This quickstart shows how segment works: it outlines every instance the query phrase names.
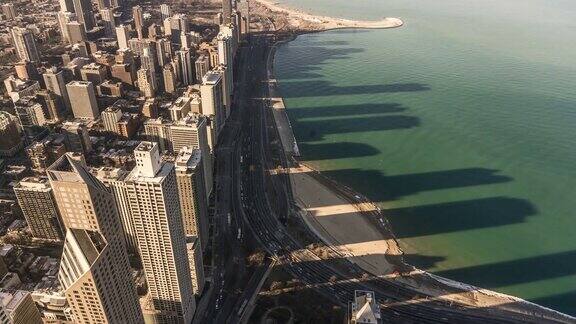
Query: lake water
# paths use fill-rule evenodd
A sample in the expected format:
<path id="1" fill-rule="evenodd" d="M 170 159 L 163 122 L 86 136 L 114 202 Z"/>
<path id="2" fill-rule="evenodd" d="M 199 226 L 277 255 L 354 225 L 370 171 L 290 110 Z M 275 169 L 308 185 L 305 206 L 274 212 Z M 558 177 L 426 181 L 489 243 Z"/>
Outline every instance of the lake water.
<path id="1" fill-rule="evenodd" d="M 304 158 L 333 178 L 356 189 L 375 201 L 384 208 L 410 262 L 436 274 L 521 297 L 576 316 L 576 2 L 564 0 L 437 0 L 281 0 L 284 4 L 317 13 L 356 19 L 378 19 L 386 16 L 402 18 L 407 25 L 396 30 L 334 31 L 302 36 L 279 49 L 276 59 L 276 72 Z"/>

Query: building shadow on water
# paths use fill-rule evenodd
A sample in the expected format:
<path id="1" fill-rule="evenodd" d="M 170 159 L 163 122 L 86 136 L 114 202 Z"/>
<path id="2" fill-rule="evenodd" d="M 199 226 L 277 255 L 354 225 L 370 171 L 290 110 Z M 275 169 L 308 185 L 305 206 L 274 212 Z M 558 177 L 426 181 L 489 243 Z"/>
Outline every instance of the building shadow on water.
<path id="1" fill-rule="evenodd" d="M 373 146 L 361 143 L 345 142 L 337 142 L 335 143 L 327 143 L 311 144 L 305 143 L 299 144 L 299 148 L 308 154 L 315 157 L 315 160 L 328 160 L 363 157 L 376 155 L 381 152 L 373 147 Z"/>
<path id="2" fill-rule="evenodd" d="M 386 214 L 398 238 L 405 238 L 416 237 L 469 230 L 502 226 L 524 222 L 528 216 L 532 216 L 537 213 L 536 209 L 528 200 L 506 197 L 485 198 L 451 202 L 392 209 L 386 209 Z"/>
<path id="3" fill-rule="evenodd" d="M 404 112 L 408 109 L 397 103 L 383 103 L 381 104 L 368 104 L 348 105 L 330 106 L 310 107 L 291 109 L 288 112 L 292 118 L 300 119 L 322 117 L 331 117 L 356 116 L 378 114 L 384 114 Z"/>
<path id="4" fill-rule="evenodd" d="M 402 197 L 426 191 L 494 184 L 505 183 L 514 180 L 510 177 L 499 174 L 498 170 L 483 168 L 465 168 L 461 169 L 434 171 L 422 173 L 394 175 L 388 176 L 377 170 L 348 169 L 332 170 L 324 171 L 321 173 L 337 181 L 342 181 L 366 194 L 372 201 L 381 202 L 395 200 Z M 306 157 L 310 160 L 315 160 L 316 156 L 305 151 Z M 344 153 L 340 151 L 336 151 L 332 153 L 337 156 Z"/>
<path id="5" fill-rule="evenodd" d="M 418 117 L 399 115 L 392 115 L 390 116 L 381 116 L 359 117 L 331 119 L 329 121 L 323 120 L 297 121 L 294 125 L 297 129 L 297 133 L 302 134 L 302 142 L 309 141 L 315 141 L 323 139 L 324 135 L 362 132 L 406 129 L 416 127 L 420 125 L 420 120 Z"/>
<path id="6" fill-rule="evenodd" d="M 535 303 L 569 314 L 576 315 L 576 291 L 569 292 L 533 299 L 529 300 Z"/>
<path id="7" fill-rule="evenodd" d="M 288 91 L 283 91 L 283 97 L 288 98 L 317 97 L 327 96 L 350 95 L 375 94 L 417 92 L 432 90 L 428 85 L 420 83 L 399 83 L 367 85 L 358 85 L 342 86 L 334 85 L 332 82 L 320 80 L 313 80 L 311 81 L 296 81 L 281 83 L 282 88 L 288 89 Z"/>
<path id="8" fill-rule="evenodd" d="M 567 251 L 558 253 L 513 260 L 467 267 L 436 272 L 438 275 L 461 281 L 471 281 L 471 283 L 481 284 L 484 288 L 496 288 L 525 283 L 562 277 L 576 274 L 576 251 Z"/>

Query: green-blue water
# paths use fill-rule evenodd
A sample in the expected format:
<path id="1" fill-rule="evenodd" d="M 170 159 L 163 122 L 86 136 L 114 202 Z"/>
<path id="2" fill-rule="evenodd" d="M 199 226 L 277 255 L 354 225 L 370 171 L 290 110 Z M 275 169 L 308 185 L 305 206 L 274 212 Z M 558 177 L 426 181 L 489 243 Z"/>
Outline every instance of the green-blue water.
<path id="1" fill-rule="evenodd" d="M 365 194 L 385 208 L 402 246 L 412 263 L 443 276 L 518 296 L 576 316 L 576 2 L 565 0 L 433 0 L 282 0 L 287 4 L 317 13 L 357 19 L 378 19 L 385 16 L 401 17 L 407 25 L 397 30 L 358 31 L 336 31 L 302 36 L 279 49 L 276 61 L 276 71 L 303 156 L 329 175 Z"/>

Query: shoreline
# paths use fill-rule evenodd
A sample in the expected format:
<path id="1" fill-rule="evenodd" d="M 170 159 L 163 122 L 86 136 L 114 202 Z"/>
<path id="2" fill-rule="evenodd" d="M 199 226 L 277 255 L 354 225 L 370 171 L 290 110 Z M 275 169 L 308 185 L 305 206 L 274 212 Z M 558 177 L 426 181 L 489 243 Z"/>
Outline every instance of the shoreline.
<path id="1" fill-rule="evenodd" d="M 282 16 L 286 21 L 280 29 L 275 26 L 276 31 L 287 29 L 292 30 L 297 33 L 305 33 L 343 29 L 382 29 L 397 28 L 403 26 L 404 22 L 400 18 L 390 17 L 385 17 L 378 21 L 365 21 L 331 17 L 311 14 L 297 9 L 287 8 L 276 3 L 270 0 L 255 0 L 255 3 L 265 8 L 277 16 Z"/>
<path id="2" fill-rule="evenodd" d="M 529 316 L 533 319 L 537 319 L 565 323 L 574 322 L 576 318 L 552 309 L 531 302 L 518 297 L 478 287 L 435 275 L 426 271 L 418 269 L 404 262 L 402 250 L 386 217 L 377 205 L 360 193 L 326 176 L 320 171 L 301 161 L 296 140 L 283 98 L 280 93 L 278 82 L 275 77 L 273 64 L 277 46 L 296 40 L 297 35 L 344 28 L 359 29 L 371 29 L 396 28 L 405 24 L 399 18 L 385 18 L 396 19 L 401 23 L 393 26 L 381 27 L 367 27 L 341 26 L 330 28 L 322 21 L 324 29 L 304 30 L 295 33 L 290 37 L 279 40 L 273 47 L 268 58 L 267 65 L 270 88 L 271 106 L 283 147 L 287 156 L 308 170 L 302 173 L 310 172 L 309 178 L 326 188 L 334 195 L 349 201 L 356 207 L 355 213 L 367 219 L 367 212 L 356 206 L 367 205 L 373 206 L 369 210 L 370 216 L 378 215 L 382 226 L 388 235 L 382 234 L 386 243 L 385 254 L 387 274 L 377 273 L 379 267 L 364 259 L 370 259 L 371 254 L 358 255 L 337 240 L 336 235 L 325 228 L 316 220 L 322 216 L 316 216 L 297 195 L 293 181 L 294 173 L 289 171 L 291 184 L 293 188 L 295 199 L 301 210 L 300 216 L 312 232 L 325 244 L 340 251 L 344 251 L 343 256 L 359 266 L 367 272 L 376 276 L 407 284 L 420 292 L 433 298 L 439 298 L 462 304 L 466 307 L 493 307 L 500 311 L 521 315 Z M 320 19 L 355 22 L 351 20 L 312 15 L 295 10 L 281 7 L 268 0 L 255 0 L 273 12 L 281 12 L 289 15 L 298 15 L 298 18 L 307 17 L 316 17 Z M 389 271 L 397 266 L 410 268 L 409 272 L 403 272 Z M 422 281 L 433 281 L 432 287 L 424 287 Z M 461 293 L 447 293 L 437 286 L 443 287 L 448 291 L 455 289 Z M 411 278 L 405 281 L 406 277 L 418 276 L 418 281 Z M 400 256 L 393 261 L 387 259 Z M 401 264 L 396 263 L 399 259 Z M 378 227 L 377 223 L 372 225 Z M 320 234 L 324 231 L 325 235 Z"/>

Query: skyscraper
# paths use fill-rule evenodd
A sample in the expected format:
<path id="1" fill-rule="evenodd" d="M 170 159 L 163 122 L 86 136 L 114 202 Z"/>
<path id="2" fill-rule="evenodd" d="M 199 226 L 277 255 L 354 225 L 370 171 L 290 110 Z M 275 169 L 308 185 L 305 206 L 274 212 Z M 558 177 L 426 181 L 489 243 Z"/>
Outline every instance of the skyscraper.
<path id="1" fill-rule="evenodd" d="M 196 79 L 198 80 L 202 80 L 205 74 L 210 70 L 210 66 L 209 57 L 203 54 L 196 59 L 195 63 L 195 67 Z"/>
<path id="2" fill-rule="evenodd" d="M 1 6 L 2 8 L 2 13 L 5 15 L 7 20 L 13 19 L 17 16 L 15 8 L 13 3 L 6 3 Z"/>
<path id="3" fill-rule="evenodd" d="M 138 79 L 138 87 L 145 97 L 150 98 L 154 97 L 155 93 L 154 79 L 153 78 L 150 70 L 146 69 L 139 69 L 137 73 Z"/>
<path id="4" fill-rule="evenodd" d="M 69 122 L 64 122 L 62 126 L 62 133 L 65 137 L 65 143 L 66 147 L 69 152 L 76 152 L 85 154 L 91 151 L 92 147 L 87 128 L 85 124 L 81 122 L 77 121 L 73 121 Z"/>
<path id="5" fill-rule="evenodd" d="M 75 11 L 74 4 L 73 0 L 59 0 L 60 8 L 60 12 L 67 12 L 74 13 Z"/>
<path id="6" fill-rule="evenodd" d="M 204 179 L 203 163 L 202 159 L 203 157 L 199 149 L 182 148 L 179 153 L 175 161 L 177 183 L 181 209 L 185 233 L 188 236 L 196 236 L 200 238 L 200 246 L 203 251 L 208 243 L 208 215 L 206 185 Z"/>
<path id="7" fill-rule="evenodd" d="M 191 52 L 188 48 L 184 48 L 176 52 L 180 59 L 181 67 L 181 80 L 184 85 L 190 85 L 194 84 L 194 73 L 192 59 Z"/>
<path id="8" fill-rule="evenodd" d="M 167 18 L 172 16 L 172 14 L 171 10 L 170 5 L 166 4 L 162 4 L 160 7 L 162 17 L 162 21 L 163 20 Z"/>
<path id="9" fill-rule="evenodd" d="M 207 118 L 200 114 L 188 114 L 188 115 L 176 122 L 170 126 L 169 137 L 173 152 L 177 154 L 182 149 L 186 147 L 192 149 L 199 149 L 201 152 L 204 176 L 204 180 L 206 187 L 205 191 L 207 199 L 212 189 L 212 183 L 213 179 L 212 174 L 212 157 L 210 151 L 207 126 Z"/>
<path id="10" fill-rule="evenodd" d="M 46 122 L 42 105 L 33 98 L 35 97 L 23 97 L 14 103 L 14 108 L 20 124 L 21 128 L 24 129 L 35 126 L 43 126 Z"/>
<path id="11" fill-rule="evenodd" d="M 135 29 L 137 33 L 138 37 L 138 39 L 143 39 L 144 37 L 143 33 L 144 27 L 144 21 L 143 10 L 141 6 L 134 6 L 132 9 L 133 18 L 135 26 Z"/>
<path id="12" fill-rule="evenodd" d="M 33 33 L 25 28 L 15 27 L 12 30 L 12 36 L 18 57 L 22 60 L 27 60 L 31 62 L 40 62 L 40 56 L 37 49 L 36 44 Z"/>
<path id="13" fill-rule="evenodd" d="M 136 166 L 125 180 L 137 239 L 143 266 L 148 286 L 148 293 L 152 300 L 157 316 L 158 323 L 190 323 L 196 308 L 194 297 L 186 248 L 186 240 L 180 210 L 174 165 L 160 160 L 158 144 L 149 142 L 141 142 L 134 151 L 136 162 Z"/>
<path id="14" fill-rule="evenodd" d="M 82 162 L 67 154 L 54 163 L 47 171 L 57 204 L 66 232 L 65 244 L 60 266 L 59 277 L 75 321 L 79 323 L 143 323 L 143 318 L 131 273 L 118 214 L 112 193 L 86 169 Z"/>
<path id="15" fill-rule="evenodd" d="M 65 85 L 70 99 L 72 111 L 75 118 L 90 119 L 95 119 L 100 115 L 96 99 L 95 91 L 92 82 L 84 81 L 73 81 Z"/>
<path id="16" fill-rule="evenodd" d="M 74 10 L 76 14 L 77 20 L 80 23 L 84 24 L 85 31 L 87 32 L 93 29 L 95 25 L 94 15 L 92 7 L 92 4 L 90 0 L 73 0 Z"/>
<path id="17" fill-rule="evenodd" d="M 67 23 L 66 24 L 66 29 L 68 37 L 69 43 L 71 44 L 75 44 L 85 42 L 87 39 L 87 37 L 85 29 L 84 24 L 76 21 L 71 21 Z"/>
<path id="18" fill-rule="evenodd" d="M 129 48 L 128 41 L 130 38 L 129 26 L 125 25 L 121 25 L 115 28 L 116 32 L 116 36 L 118 41 L 118 47 L 121 49 Z"/>
<path id="19" fill-rule="evenodd" d="M 112 9 L 106 8 L 100 10 L 102 20 L 104 23 L 105 30 L 108 37 L 114 37 L 116 30 L 115 32 L 116 27 L 114 17 L 114 12 Z"/>
<path id="20" fill-rule="evenodd" d="M 230 24 L 232 21 L 232 0 L 222 0 L 222 7 L 223 23 L 226 24 Z"/>
<path id="21" fill-rule="evenodd" d="M 138 252 L 138 245 L 134 230 L 134 223 L 133 218 L 130 212 L 130 208 L 129 203 L 126 186 L 124 180 L 128 173 L 126 170 L 120 168 L 103 167 L 90 170 L 94 175 L 112 191 L 119 214 L 123 229 L 126 245 L 129 252 Z"/>
<path id="22" fill-rule="evenodd" d="M 176 88 L 176 77 L 173 68 L 171 64 L 168 64 L 163 67 L 163 72 L 164 88 L 165 92 L 169 93 L 171 94 L 175 92 Z"/>
<path id="23" fill-rule="evenodd" d="M 71 42 L 68 30 L 67 24 L 71 22 L 75 19 L 75 14 L 71 12 L 61 11 L 62 12 L 58 12 L 57 17 L 60 29 L 62 34 L 63 40 L 71 44 Z"/>
<path id="24" fill-rule="evenodd" d="M 54 67 L 46 70 L 47 71 L 43 74 L 43 78 L 46 86 L 46 89 L 53 93 L 60 98 L 61 102 L 65 104 L 67 112 L 71 110 L 71 105 L 66 86 L 66 84 L 63 70 Z"/>
<path id="25" fill-rule="evenodd" d="M 14 186 L 14 191 L 27 223 L 34 237 L 43 239 L 58 240 L 62 240 L 62 233 L 57 209 L 53 194 L 47 178 L 40 178 L 30 177 L 24 179 Z"/>
<path id="26" fill-rule="evenodd" d="M 226 113 L 223 101 L 223 92 L 222 73 L 215 71 L 210 71 L 205 74 L 200 88 L 202 101 L 202 113 L 207 116 L 214 116 L 214 121 L 216 130 L 216 134 L 218 134 L 222 127 L 226 118 Z M 217 135 L 215 139 L 217 141 Z"/>
<path id="27" fill-rule="evenodd" d="M 19 128 L 17 118 L 9 113 L 4 111 L 0 111 L 0 138 L 2 138 L 2 141 L 0 141 L 0 157 L 5 156 L 12 156 L 16 154 L 22 147 L 22 142 Z"/>

